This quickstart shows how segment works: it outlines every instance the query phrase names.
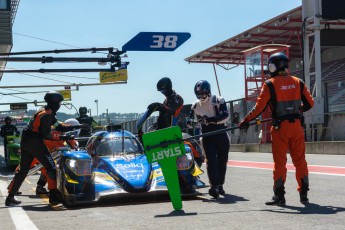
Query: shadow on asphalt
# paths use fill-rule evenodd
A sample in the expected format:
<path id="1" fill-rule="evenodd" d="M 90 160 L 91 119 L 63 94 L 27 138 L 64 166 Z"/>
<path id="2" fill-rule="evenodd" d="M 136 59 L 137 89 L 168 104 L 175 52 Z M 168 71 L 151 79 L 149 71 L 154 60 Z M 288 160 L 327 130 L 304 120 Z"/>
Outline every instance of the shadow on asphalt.
<path id="1" fill-rule="evenodd" d="M 154 203 L 171 203 L 169 195 L 167 191 L 156 191 L 158 192 L 143 193 L 135 194 L 131 193 L 117 194 L 109 197 L 105 197 L 97 202 L 90 202 L 83 204 L 79 204 L 72 206 L 66 205 L 65 207 L 68 209 L 73 210 L 93 208 L 104 207 L 114 207 L 118 206 L 137 205 L 147 204 Z M 183 201 L 194 200 L 198 200 L 203 199 L 200 195 L 195 197 L 190 197 L 182 198 Z"/>
<path id="2" fill-rule="evenodd" d="M 185 216 L 190 216 L 199 214 L 196 212 L 187 213 L 183 210 L 175 210 L 171 212 L 171 213 L 163 215 L 155 215 L 154 218 L 170 217 Z"/>
<path id="3" fill-rule="evenodd" d="M 203 199 L 203 202 L 213 202 L 221 204 L 231 204 L 236 203 L 242 201 L 250 201 L 242 197 L 234 195 L 228 194 L 223 195 L 225 196 L 219 196 L 217 199 L 213 198 L 207 194 L 204 194 L 210 199 Z"/>
<path id="4" fill-rule="evenodd" d="M 41 199 L 41 197 L 36 195 L 25 195 L 15 196 L 20 200 L 20 196 L 26 196 L 34 200 L 32 205 L 28 204 L 22 204 L 18 206 L 22 208 L 26 211 L 55 211 L 74 210 L 95 208 L 104 207 L 111 207 L 131 205 L 137 205 L 153 203 L 170 203 L 171 201 L 168 193 L 166 191 L 165 193 L 151 194 L 141 194 L 133 196 L 130 194 L 120 194 L 116 197 L 110 198 L 104 198 L 97 202 L 93 202 L 84 204 L 80 204 L 73 206 L 69 206 L 61 204 L 54 206 L 47 203 L 43 203 L 37 204 L 37 199 Z M 197 215 L 197 213 L 186 213 L 182 210 L 176 210 L 168 214 L 156 216 L 154 217 L 169 217 L 178 216 Z M 195 200 L 199 200 L 204 198 L 200 196 L 195 197 L 189 197 L 185 199 L 183 197 L 182 201 Z M 41 195 L 47 199 L 49 198 L 47 196 Z M 0 207 L 0 209 L 9 207 L 5 207 Z"/>
<path id="5" fill-rule="evenodd" d="M 322 206 L 317 204 L 311 203 L 309 203 L 303 207 L 299 206 L 291 206 L 287 205 L 283 207 L 280 207 L 283 209 L 275 210 L 264 210 L 266 211 L 279 213 L 290 214 L 296 214 L 296 212 L 284 211 L 287 209 L 293 210 L 296 211 L 301 214 L 320 214 L 324 215 L 331 214 L 335 214 L 339 212 L 344 212 L 345 210 L 345 208 L 343 207 L 326 206 Z"/>

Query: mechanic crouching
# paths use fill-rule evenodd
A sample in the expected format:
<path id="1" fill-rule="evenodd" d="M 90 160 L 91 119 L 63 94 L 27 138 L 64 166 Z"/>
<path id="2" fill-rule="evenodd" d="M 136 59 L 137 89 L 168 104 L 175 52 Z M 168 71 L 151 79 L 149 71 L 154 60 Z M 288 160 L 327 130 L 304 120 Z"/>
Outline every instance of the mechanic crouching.
<path id="1" fill-rule="evenodd" d="M 36 113 L 24 129 L 22 134 L 21 145 L 21 161 L 19 166 L 19 170 L 15 172 L 15 175 L 9 186 L 8 197 L 6 198 L 5 205 L 8 206 L 18 205 L 22 201 L 17 200 L 14 196 L 20 188 L 30 169 L 31 164 L 34 158 L 38 159 L 47 171 L 48 177 L 49 201 L 49 203 L 54 204 L 61 203 L 61 192 L 57 189 L 56 176 L 56 166 L 48 149 L 43 140 L 55 140 L 57 141 L 65 139 L 70 139 L 70 137 L 51 132 L 51 126 L 55 127 L 56 130 L 63 132 L 70 131 L 81 128 L 83 125 L 73 126 L 64 126 L 57 121 L 56 117 L 56 113 L 59 109 L 63 100 L 63 96 L 59 93 L 54 91 L 46 93 L 44 99 L 47 103 L 47 105 Z"/>

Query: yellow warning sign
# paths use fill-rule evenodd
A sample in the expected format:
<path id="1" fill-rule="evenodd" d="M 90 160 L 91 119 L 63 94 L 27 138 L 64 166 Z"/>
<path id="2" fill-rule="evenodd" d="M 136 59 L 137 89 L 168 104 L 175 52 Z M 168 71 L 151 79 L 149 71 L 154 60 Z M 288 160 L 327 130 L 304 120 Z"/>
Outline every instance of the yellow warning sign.
<path id="1" fill-rule="evenodd" d="M 99 73 L 100 79 L 100 83 L 118 82 L 119 81 L 127 81 L 128 77 L 127 69 L 120 69 L 114 72 L 101 72 Z"/>
<path id="2" fill-rule="evenodd" d="M 71 90 L 60 90 L 57 92 L 61 93 L 64 99 L 64 101 L 70 101 L 71 99 Z"/>

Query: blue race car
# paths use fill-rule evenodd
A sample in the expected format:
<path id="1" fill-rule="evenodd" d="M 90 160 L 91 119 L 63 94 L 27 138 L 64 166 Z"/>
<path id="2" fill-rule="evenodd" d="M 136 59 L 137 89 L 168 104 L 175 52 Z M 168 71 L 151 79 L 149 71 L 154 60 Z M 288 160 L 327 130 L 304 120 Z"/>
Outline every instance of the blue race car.
<path id="1" fill-rule="evenodd" d="M 86 150 L 82 151 L 60 151 L 60 156 L 57 162 L 58 183 L 58 187 L 62 194 L 65 204 L 72 205 L 97 201 L 103 197 L 108 197 L 120 193 L 143 193 L 167 189 L 160 165 L 157 163 L 149 163 L 147 159 L 141 144 L 135 135 L 128 131 L 109 127 L 107 131 L 100 131 L 91 136 L 86 145 Z M 203 173 L 195 162 L 192 154 L 190 148 L 186 145 L 187 154 L 177 159 L 177 164 L 181 190 L 182 195 L 198 195 L 201 194 L 195 190 L 206 186 L 197 176 Z"/>

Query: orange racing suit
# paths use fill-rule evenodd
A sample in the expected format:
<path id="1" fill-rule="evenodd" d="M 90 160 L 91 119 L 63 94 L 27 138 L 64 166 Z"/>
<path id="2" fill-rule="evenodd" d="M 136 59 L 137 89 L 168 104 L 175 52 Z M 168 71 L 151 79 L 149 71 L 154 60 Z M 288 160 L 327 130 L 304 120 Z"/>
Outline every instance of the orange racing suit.
<path id="1" fill-rule="evenodd" d="M 56 114 L 48 107 L 46 107 L 42 110 L 37 112 L 26 127 L 24 129 L 22 134 L 21 145 L 21 160 L 18 171 L 16 171 L 15 175 L 9 186 L 9 194 L 12 195 L 16 194 L 28 173 L 31 165 L 35 158 L 40 161 L 47 171 L 48 177 L 48 189 L 52 190 L 57 188 L 56 181 L 56 171 L 55 164 L 52 158 L 48 149 L 45 145 L 43 140 L 49 139 L 58 141 L 61 139 L 59 134 L 55 135 L 51 131 L 51 126 L 54 125 L 58 131 L 64 132 L 71 131 L 78 127 L 74 126 L 67 126 L 60 124 L 57 120 L 55 116 Z"/>
<path id="2" fill-rule="evenodd" d="M 305 143 L 304 130 L 302 126 L 302 112 L 307 111 L 314 106 L 314 102 L 310 93 L 307 89 L 303 81 L 299 78 L 288 75 L 286 76 L 276 76 L 268 80 L 264 83 L 260 94 L 254 107 L 248 115 L 244 119 L 247 123 L 260 115 L 269 103 L 272 113 L 272 126 L 270 131 L 272 139 L 272 148 L 274 164 L 273 176 L 274 184 L 274 189 L 285 185 L 287 169 L 286 167 L 287 159 L 286 154 L 289 149 L 293 164 L 296 168 L 296 179 L 298 183 L 298 192 L 303 188 L 309 190 L 308 173 L 307 163 L 305 157 Z"/>
<path id="3" fill-rule="evenodd" d="M 44 140 L 44 142 L 50 152 L 51 153 L 52 153 L 58 149 L 60 147 L 65 147 L 66 145 L 66 144 L 72 149 L 77 149 L 77 141 L 75 140 L 65 140 L 67 141 L 61 140 L 57 140 L 59 141 L 54 140 L 50 140 L 46 139 L 48 140 Z M 43 167 L 41 170 L 41 174 L 39 179 L 37 183 L 37 185 L 44 187 L 47 181 L 49 182 L 47 172 L 45 168 Z M 34 167 L 34 165 L 39 164 L 39 161 L 35 158 L 33 162 L 32 163 L 31 167 Z M 53 135 L 60 135 L 60 132 L 56 131 L 52 131 Z M 48 187 L 52 187 L 50 186 L 48 185 Z"/>

